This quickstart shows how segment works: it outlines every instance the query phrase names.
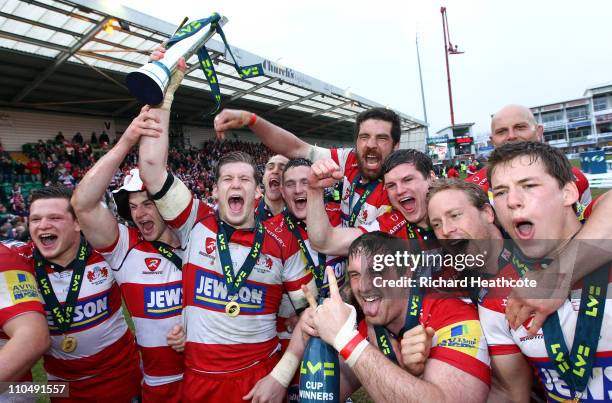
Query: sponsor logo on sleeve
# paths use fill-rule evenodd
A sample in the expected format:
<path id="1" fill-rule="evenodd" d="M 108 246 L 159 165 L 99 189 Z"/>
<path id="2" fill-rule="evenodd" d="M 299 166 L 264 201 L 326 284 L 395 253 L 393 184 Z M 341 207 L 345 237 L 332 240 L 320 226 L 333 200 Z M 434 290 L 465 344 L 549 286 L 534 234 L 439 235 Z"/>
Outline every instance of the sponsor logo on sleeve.
<path id="1" fill-rule="evenodd" d="M 481 332 L 480 324 L 478 320 L 468 320 L 444 327 L 436 332 L 438 341 L 436 346 L 449 348 L 476 358 L 480 346 Z"/>
<path id="2" fill-rule="evenodd" d="M 13 305 L 28 302 L 41 302 L 41 298 L 34 278 L 32 274 L 28 272 L 19 270 L 10 270 L 3 273 L 5 282 L 9 292 L 10 299 Z"/>

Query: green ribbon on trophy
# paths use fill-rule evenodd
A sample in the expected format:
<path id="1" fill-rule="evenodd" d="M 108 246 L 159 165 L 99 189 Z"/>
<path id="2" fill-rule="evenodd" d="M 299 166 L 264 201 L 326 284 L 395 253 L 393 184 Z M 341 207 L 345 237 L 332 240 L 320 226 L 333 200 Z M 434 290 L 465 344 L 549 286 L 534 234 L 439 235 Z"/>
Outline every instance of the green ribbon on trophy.
<path id="1" fill-rule="evenodd" d="M 241 79 L 256 77 L 264 75 L 262 63 L 245 66 L 239 66 L 219 22 L 221 17 L 218 13 L 213 13 L 210 17 L 193 21 L 188 24 L 182 26 L 167 43 L 166 47 L 169 48 L 173 45 L 191 36 L 210 25 L 209 29 L 217 32 L 220 36 L 232 60 L 234 67 Z M 209 84 L 215 105 L 214 109 L 205 115 L 211 115 L 215 113 L 220 109 L 221 103 L 221 94 L 219 84 L 212 60 L 206 47 L 203 45 L 197 52 L 200 65 Z"/>

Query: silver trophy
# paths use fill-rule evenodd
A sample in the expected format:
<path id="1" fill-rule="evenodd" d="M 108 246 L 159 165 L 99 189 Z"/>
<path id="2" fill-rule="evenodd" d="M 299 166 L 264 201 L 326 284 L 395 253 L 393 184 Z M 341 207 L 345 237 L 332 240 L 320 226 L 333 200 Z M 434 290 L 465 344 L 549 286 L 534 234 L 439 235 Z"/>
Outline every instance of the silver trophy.
<path id="1" fill-rule="evenodd" d="M 158 61 L 151 61 L 141 67 L 137 70 L 128 74 L 126 80 L 127 85 L 131 94 L 137 98 L 140 102 L 151 105 L 156 105 L 162 102 L 172 74 L 177 65 L 180 58 L 183 57 L 187 60 L 205 43 L 215 34 L 215 30 L 211 24 L 191 36 L 176 43 L 165 52 L 164 58 Z M 228 19 L 225 17 L 221 16 L 217 24 L 224 26 Z"/>

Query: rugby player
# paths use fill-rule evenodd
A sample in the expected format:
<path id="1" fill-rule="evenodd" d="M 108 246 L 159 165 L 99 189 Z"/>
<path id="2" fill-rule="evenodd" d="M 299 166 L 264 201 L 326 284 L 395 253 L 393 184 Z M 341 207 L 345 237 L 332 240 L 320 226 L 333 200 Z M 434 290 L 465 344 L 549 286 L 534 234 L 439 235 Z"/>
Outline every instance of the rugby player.
<path id="1" fill-rule="evenodd" d="M 284 168 L 287 163 L 288 159 L 281 155 L 278 154 L 271 157 L 266 163 L 262 180 L 264 188 L 264 193 L 257 206 L 257 220 L 265 220 L 279 214 L 285 206 L 285 204 L 281 190 L 281 176 Z"/>
<path id="2" fill-rule="evenodd" d="M 503 298 L 485 296 L 479 308 L 483 329 L 492 351 L 504 356 L 508 367 L 516 364 L 510 357 L 518 357 L 521 351 L 535 368 L 550 401 L 557 401 L 577 399 L 585 401 L 609 400 L 612 388 L 606 378 L 611 347 L 610 321 L 612 309 L 606 302 L 610 271 L 609 261 L 583 279 L 579 287 L 573 286 L 569 298 L 564 300 L 560 308 L 546 319 L 541 330 L 534 337 L 528 333 L 532 320 L 528 320 L 513 330 L 504 315 L 506 309 Z M 543 258 L 556 255 L 581 229 L 581 224 L 575 214 L 575 204 L 579 197 L 569 161 L 559 150 L 541 143 L 524 142 L 505 146 L 495 149 L 489 159 L 488 179 L 492 186 L 497 218 L 505 230 L 517 244 L 523 254 L 534 261 L 520 270 L 501 271 L 499 276 L 518 277 L 526 271 L 535 269 L 546 270 L 548 262 Z M 504 378 L 503 383 L 512 387 L 523 387 L 511 378 Z"/>
<path id="3" fill-rule="evenodd" d="M 472 182 L 467 182 L 457 179 L 440 179 L 434 181 L 427 196 L 429 220 L 437 238 L 445 251 L 454 254 L 474 254 L 486 252 L 485 266 L 479 274 L 496 275 L 499 270 L 507 270 L 512 267 L 513 250 L 511 246 L 504 248 L 503 235 L 495 223 L 495 214 L 487 195 L 481 187 Z M 529 402 L 532 380 L 532 373 L 522 353 L 514 352 L 503 354 L 490 345 L 491 364 L 493 377 L 489 401 L 494 402 L 510 401 L 515 402 Z M 501 261 L 504 267 L 497 267 Z M 487 325 L 481 322 L 483 328 Z"/>
<path id="4" fill-rule="evenodd" d="M 404 402 L 439 401 L 465 401 L 484 402 L 489 391 L 490 371 L 486 342 L 482 334 L 476 310 L 473 305 L 447 295 L 441 296 L 429 291 L 417 299 L 412 288 L 409 295 L 403 289 L 401 295 L 387 287 L 373 287 L 373 277 L 381 275 L 384 279 L 397 280 L 411 271 L 405 266 L 387 266 L 382 273 L 372 272 L 372 265 L 375 255 L 393 255 L 404 250 L 406 242 L 378 231 L 362 235 L 350 246 L 348 273 L 352 291 L 366 316 L 356 329 L 355 309 L 342 301 L 335 280 L 330 272 L 330 297 L 320 306 L 304 314 L 302 330 L 312 336 L 319 336 L 338 351 L 342 359 L 341 368 L 341 398 L 346 398 L 361 385 L 375 401 L 400 401 Z M 377 325 L 383 326 L 400 339 L 407 330 L 414 328 L 414 324 L 432 328 L 435 332 L 428 359 L 420 377 L 411 374 L 404 366 L 403 358 L 392 335 L 391 348 L 382 343 L 378 346 L 379 334 L 373 329 Z"/>
<path id="5" fill-rule="evenodd" d="M 346 256 L 350 244 L 363 233 L 379 230 L 394 235 L 399 238 L 416 240 L 424 251 L 438 246 L 434 235 L 429 228 L 427 218 L 426 194 L 431 183 L 435 178 L 431 159 L 423 153 L 412 149 L 394 151 L 383 163 L 384 186 L 394 210 L 377 217 L 368 224 L 353 228 L 333 227 L 324 213 L 322 198 L 323 189 L 331 185 L 342 177 L 341 168 L 331 159 L 320 160 L 314 163 L 309 176 L 308 200 L 309 238 L 314 248 L 323 253 Z"/>
<path id="6" fill-rule="evenodd" d="M 542 125 L 537 123 L 535 118 L 531 110 L 524 106 L 511 104 L 503 107 L 493 115 L 491 122 L 491 129 L 490 140 L 494 147 L 498 147 L 507 143 L 521 141 L 544 142 L 544 129 Z M 579 201 L 582 206 L 587 206 L 591 200 L 591 194 L 588 180 L 579 168 L 571 167 L 580 196 Z M 477 183 L 491 197 L 489 190 L 489 183 L 487 179 L 487 167 L 485 166 L 473 175 L 466 178 L 466 181 Z"/>
<path id="7" fill-rule="evenodd" d="M 372 108 L 357 115 L 355 126 L 355 144 L 353 148 L 336 148 L 328 149 L 308 144 L 291 133 L 269 122 L 256 114 L 245 111 L 225 109 L 215 118 L 214 123 L 218 138 L 223 138 L 226 130 L 249 127 L 265 145 L 275 152 L 290 158 L 306 158 L 312 161 L 331 158 L 341 169 L 343 190 L 341 204 L 343 226 L 354 227 L 371 223 L 376 217 L 388 211 L 390 207 L 387 195 L 382 186 L 382 165 L 387 156 L 399 147 L 400 135 L 400 118 L 394 111 L 383 108 Z"/>
<path id="8" fill-rule="evenodd" d="M 282 195 L 287 208 L 271 220 L 279 227 L 286 226 L 299 243 L 304 263 L 313 274 L 320 295 L 327 296 L 329 291 L 327 277 L 326 266 L 332 267 L 338 284 L 342 285 L 345 279 L 344 264 L 344 258 L 336 256 L 330 256 L 320 253 L 313 249 L 308 239 L 307 224 L 307 200 L 308 176 L 312 163 L 306 159 L 291 159 L 285 166 L 282 173 Z M 269 401 L 271 395 L 282 396 L 292 380 L 298 381 L 294 375 L 303 352 L 303 342 L 291 349 L 287 356 L 283 355 L 283 361 L 278 364 L 269 376 L 259 381 L 247 397 L 257 401 Z M 283 294 L 283 301 L 280 308 L 278 329 L 283 351 L 287 350 L 297 319 L 297 315 L 286 294 Z M 327 212 L 332 223 L 339 226 L 340 217 L 337 211 L 332 207 Z M 296 392 L 289 390 L 290 394 Z"/>
<path id="9" fill-rule="evenodd" d="M 182 401 L 239 401 L 249 392 L 258 380 L 266 376 L 279 360 L 276 321 L 283 288 L 287 291 L 296 309 L 301 311 L 307 304 L 300 285 L 307 285 L 317 294 L 314 279 L 301 262 L 300 249 L 287 230 L 256 220 L 254 212 L 255 201 L 261 197 L 260 180 L 255 164 L 247 153 L 233 152 L 221 156 L 216 167 L 213 193 L 218 201 L 218 211 L 213 210 L 200 200 L 193 199 L 192 194 L 180 180 L 165 171 L 168 148 L 168 127 L 165 122 L 160 138 L 144 137 L 140 138 L 139 163 L 141 178 L 165 221 L 177 231 L 182 247 L 187 248 L 183 262 L 184 320 L 186 330 L 185 361 L 186 366 L 182 394 Z M 150 109 L 160 115 L 160 122 L 169 121 L 169 107 Z M 155 52 L 152 57 L 159 60 L 162 52 Z M 171 104 L 172 100 L 165 98 L 164 105 Z"/>
<path id="10" fill-rule="evenodd" d="M 94 401 L 102 396 L 111 401 L 128 401 L 140 395 L 141 374 L 138 355 L 133 335 L 127 325 L 121 309 L 121 294 L 110 267 L 101 255 L 92 248 L 80 232 L 80 225 L 70 204 L 72 190 L 64 187 L 47 187 L 33 191 L 29 214 L 31 242 L 13 249 L 25 256 L 35 276 L 44 301 L 51 338 L 51 346 L 44 356 L 44 364 L 48 380 L 69 381 L 69 401 Z"/>
<path id="11" fill-rule="evenodd" d="M 36 284 L 31 265 L 19 254 L 0 243 L 0 382 L 32 381 L 30 369 L 34 364 L 50 346 L 49 333 L 41 297 Z M 9 399 L 10 395 L 2 393 L 4 388 L 0 388 L 0 402 Z"/>
<path id="12" fill-rule="evenodd" d="M 174 335 L 180 332 L 182 301 L 181 271 L 182 267 L 180 244 L 176 234 L 163 220 L 140 180 L 138 170 L 134 169 L 125 179 L 123 187 L 114 193 L 118 215 L 134 226 L 119 224 L 110 210 L 100 203 L 115 173 L 132 148 L 137 144 L 140 136 L 159 136 L 162 130 L 158 117 L 149 112 L 149 107 L 145 106 L 119 139 L 118 143 L 101 158 L 87 173 L 75 190 L 72 201 L 81 229 L 90 243 L 105 259 L 113 271 L 134 324 L 144 372 L 142 394 L 143 402 L 176 402 L 180 400 L 184 361 L 183 354 L 175 351 L 167 345 L 166 334 Z"/>

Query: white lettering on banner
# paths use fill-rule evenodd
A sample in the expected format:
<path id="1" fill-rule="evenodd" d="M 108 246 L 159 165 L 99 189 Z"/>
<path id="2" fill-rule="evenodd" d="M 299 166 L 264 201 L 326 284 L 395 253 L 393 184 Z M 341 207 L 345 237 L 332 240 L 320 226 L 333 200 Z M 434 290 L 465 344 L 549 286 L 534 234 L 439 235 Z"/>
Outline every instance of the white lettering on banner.
<path id="1" fill-rule="evenodd" d="M 146 304 L 147 308 L 161 308 L 175 306 L 181 304 L 182 289 L 179 288 L 167 289 L 155 291 L 151 291 L 149 301 L 147 305 Z"/>
<path id="2" fill-rule="evenodd" d="M 108 297 L 106 296 L 96 301 L 91 301 L 84 304 L 76 306 L 75 308 L 73 320 L 74 323 L 78 323 L 84 319 L 88 319 L 93 317 L 103 312 L 108 310 Z"/>
<path id="3" fill-rule="evenodd" d="M 202 276 L 196 290 L 196 294 L 214 298 L 218 300 L 228 300 L 228 294 L 227 287 L 225 283 L 216 279 L 206 276 Z M 239 301 L 242 302 L 256 304 L 262 304 L 263 300 L 263 291 L 258 289 L 242 286 L 238 292 Z"/>

